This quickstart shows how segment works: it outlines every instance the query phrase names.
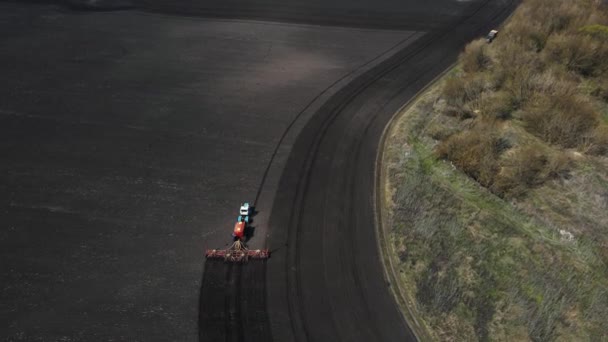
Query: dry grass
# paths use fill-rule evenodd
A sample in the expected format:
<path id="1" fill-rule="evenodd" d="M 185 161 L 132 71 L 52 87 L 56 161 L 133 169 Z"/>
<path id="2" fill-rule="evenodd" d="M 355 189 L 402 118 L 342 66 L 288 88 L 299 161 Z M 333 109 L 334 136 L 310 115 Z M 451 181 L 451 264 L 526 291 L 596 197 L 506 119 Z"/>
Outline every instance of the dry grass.
<path id="1" fill-rule="evenodd" d="M 608 341 L 608 329 L 605 323 L 608 312 L 608 10 L 593 0 L 525 0 L 495 41 L 488 45 L 479 40 L 468 45 L 460 56 L 460 68 L 434 89 L 402 118 L 388 144 L 391 150 L 388 160 L 392 199 L 390 219 L 395 255 L 408 296 L 415 299 L 420 318 L 430 326 L 436 340 L 471 341 L 497 340 L 564 341 Z"/>

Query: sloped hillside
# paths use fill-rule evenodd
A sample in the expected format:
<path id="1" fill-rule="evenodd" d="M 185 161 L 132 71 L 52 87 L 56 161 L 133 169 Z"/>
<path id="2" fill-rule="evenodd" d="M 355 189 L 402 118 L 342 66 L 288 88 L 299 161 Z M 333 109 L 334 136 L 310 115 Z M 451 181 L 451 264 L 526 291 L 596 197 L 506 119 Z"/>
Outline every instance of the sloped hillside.
<path id="1" fill-rule="evenodd" d="M 414 312 L 422 318 L 431 334 L 438 340 L 469 341 L 475 340 L 588 341 L 608 340 L 608 194 L 608 9 L 599 2 L 590 0 L 525 0 L 491 44 L 482 39 L 470 43 L 463 52 L 456 67 L 401 115 L 389 132 L 384 159 L 386 186 L 385 190 L 391 254 L 406 296 L 415 303 Z"/>

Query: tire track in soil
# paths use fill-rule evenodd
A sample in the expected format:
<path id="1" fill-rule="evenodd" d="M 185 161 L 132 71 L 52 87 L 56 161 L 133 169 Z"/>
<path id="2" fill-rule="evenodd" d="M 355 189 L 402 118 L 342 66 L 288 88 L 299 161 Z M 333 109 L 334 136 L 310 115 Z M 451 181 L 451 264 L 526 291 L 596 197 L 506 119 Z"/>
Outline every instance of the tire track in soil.
<path id="1" fill-rule="evenodd" d="M 477 15 L 491 1 L 485 1 L 468 17 L 454 23 L 447 29 L 429 34 L 356 79 L 329 99 L 311 119 L 297 140 L 279 184 L 279 192 L 285 190 L 287 195 L 277 199 L 272 211 L 271 226 L 289 227 L 284 242 L 270 235 L 275 245 L 284 245 L 288 247 L 279 252 L 284 259 L 284 281 L 288 294 L 285 300 L 289 313 L 293 340 L 309 341 L 321 336 L 323 340 L 341 340 L 333 314 L 328 292 L 318 292 L 313 301 L 325 304 L 314 311 L 326 321 L 323 334 L 319 335 L 310 332 L 309 316 L 303 308 L 310 304 L 302 293 L 302 268 L 323 269 L 327 251 L 332 249 L 338 253 L 329 257 L 339 260 L 339 265 L 351 277 L 353 288 L 346 289 L 350 298 L 359 297 L 360 306 L 354 308 L 358 322 L 373 314 L 373 303 L 369 302 L 361 281 L 365 276 L 357 265 L 363 261 L 358 254 L 352 254 L 352 248 L 365 242 L 372 250 L 378 247 L 369 241 L 363 241 L 354 234 L 349 234 L 349 228 L 355 226 L 354 218 L 368 207 L 370 214 L 373 201 L 363 202 L 363 208 L 357 207 L 359 203 L 347 202 L 343 207 L 335 208 L 338 212 L 344 212 L 346 219 L 341 219 L 342 215 L 328 220 L 326 216 L 329 207 L 335 206 L 335 201 L 331 201 L 327 195 L 324 200 L 311 199 L 310 195 L 313 173 L 323 159 L 331 159 L 331 153 L 321 153 L 323 143 L 341 136 L 345 133 L 339 130 L 333 135 L 328 135 L 329 129 L 337 127 L 335 122 L 342 115 L 346 128 L 353 117 L 345 117 L 344 110 L 351 104 L 368 88 L 390 73 L 431 47 L 436 48 L 439 41 L 449 39 L 451 29 L 464 21 Z M 247 265 L 226 265 L 222 262 L 208 260 L 206 264 L 201 288 L 200 313 L 200 341 L 270 341 L 272 336 L 266 309 L 266 262 L 253 262 Z M 339 189 L 334 195 L 341 194 L 349 199 L 362 191 L 357 188 L 357 178 L 360 174 L 345 171 L 356 169 L 363 159 L 369 159 L 363 151 L 364 139 L 347 142 L 355 145 L 340 147 L 350 156 L 349 160 L 326 164 L 331 173 L 341 176 L 333 187 Z M 305 213 L 311 213 L 305 208 L 318 207 L 321 202 L 326 209 L 321 211 L 319 227 L 330 225 L 337 228 L 327 241 L 333 241 L 342 236 L 348 237 L 340 244 L 315 251 L 321 256 L 316 260 L 304 259 L 301 252 L 311 245 L 304 246 L 303 234 L 309 234 Z M 426 80 L 450 64 L 455 55 L 453 50 L 449 58 L 439 59 L 442 63 L 417 70 L 408 84 L 399 87 L 398 92 L 390 97 L 382 107 L 388 107 L 388 103 L 398 99 L 399 93 L 409 93 L 407 88 L 421 88 Z M 471 35 L 503 17 L 513 7 L 509 3 L 490 15 L 492 19 L 478 23 L 467 31 Z M 364 129 L 356 131 L 365 136 L 372 125 L 383 127 L 382 123 L 391 117 L 384 114 L 380 119 L 377 115 L 362 121 Z M 379 336 L 394 335 L 373 325 L 363 335 Z M 329 276 L 325 274 L 320 286 L 326 286 Z M 223 312 L 217 312 L 218 304 L 223 299 Z M 323 240 L 322 230 L 316 241 Z M 334 147 L 344 143 L 337 139 Z M 412 340 L 413 333 L 407 334 Z M 382 291 L 389 291 L 385 286 Z"/>
<path id="2" fill-rule="evenodd" d="M 227 270 L 226 275 L 226 282 L 224 298 L 224 311 L 226 315 L 225 327 L 226 331 L 226 342 L 236 342 L 243 341 L 244 336 L 242 320 L 241 299 L 241 294 L 242 265 L 230 263 L 226 265 Z"/>
<path id="3" fill-rule="evenodd" d="M 224 341 L 229 342 L 252 341 L 272 341 L 266 310 L 266 293 L 265 289 L 266 267 L 266 261 L 251 261 L 246 264 L 240 264 L 226 263 L 221 260 L 207 259 L 205 265 L 205 269 L 201 285 L 199 307 L 199 341 Z"/>
<path id="4" fill-rule="evenodd" d="M 227 278 L 230 274 L 230 270 L 221 260 L 206 260 L 204 268 L 203 278 L 201 285 L 199 304 L 199 341 L 226 341 L 227 337 L 226 330 L 226 325 L 227 317 L 225 309 L 225 297 Z"/>
<path id="5" fill-rule="evenodd" d="M 266 309 L 266 292 L 265 288 L 266 270 L 266 260 L 254 260 L 245 265 L 242 265 L 243 280 L 241 289 L 244 294 L 241 298 L 242 302 L 241 310 L 242 326 L 246 328 L 244 332 L 244 339 L 241 341 L 268 341 L 272 340 Z"/>
<path id="6" fill-rule="evenodd" d="M 287 226 L 296 232 L 289 232 L 289 236 L 286 240 L 289 256 L 285 271 L 287 288 L 291 290 L 287 298 L 290 314 L 293 320 L 300 316 L 301 323 L 293 323 L 293 333 L 295 340 L 320 340 L 339 340 L 337 332 L 345 329 L 328 332 L 327 323 L 323 332 L 311 339 L 308 319 L 313 316 L 305 313 L 302 309 L 311 304 L 306 300 L 312 297 L 303 295 L 302 278 L 302 269 L 307 267 L 311 269 L 321 269 L 326 266 L 318 260 L 306 260 L 307 265 L 303 264 L 302 251 L 315 247 L 310 242 L 305 246 L 302 237 L 302 231 L 321 226 L 335 229 L 317 229 L 318 240 L 326 242 L 328 235 L 334 235 L 330 242 L 324 244 L 330 246 L 321 250 L 315 249 L 316 254 L 321 255 L 318 259 L 330 260 L 339 259 L 340 268 L 348 268 L 353 280 L 354 290 L 341 288 L 342 291 L 351 291 L 350 295 L 357 292 L 362 299 L 363 308 L 357 308 L 362 310 L 366 316 L 372 317 L 371 306 L 363 294 L 361 279 L 366 275 L 358 273 L 362 270 L 354 266 L 363 262 L 353 262 L 344 256 L 350 253 L 355 260 L 359 256 L 355 247 L 368 246 L 372 249 L 377 249 L 376 245 L 360 239 L 355 243 L 353 234 L 348 230 L 356 224 L 353 219 L 354 214 L 363 211 L 373 212 L 372 207 L 373 201 L 366 201 L 363 195 L 363 201 L 351 201 L 356 189 L 363 187 L 356 183 L 357 179 L 366 176 L 364 172 L 357 172 L 357 166 L 366 160 L 375 158 L 375 150 L 362 156 L 363 137 L 357 138 L 347 143 L 355 144 L 355 147 L 349 146 L 344 149 L 347 161 L 336 161 L 340 154 L 333 152 L 335 145 L 344 141 L 331 141 L 336 136 L 348 133 L 347 128 L 342 131 L 337 127 L 333 136 L 327 134 L 329 125 L 352 128 L 348 120 L 337 123 L 337 118 L 348 104 L 352 102 L 354 98 L 377 80 L 403 64 L 428 46 L 442 39 L 450 38 L 447 30 L 429 39 L 410 55 L 395 63 L 386 70 L 377 74 L 371 81 L 365 82 L 349 96 L 340 101 L 333 107 L 325 108 L 325 118 L 319 126 L 311 122 L 309 132 L 316 137 L 301 144 L 302 150 L 293 154 L 288 162 L 296 165 L 291 168 L 298 180 L 295 185 L 296 192 L 290 208 L 286 207 L 284 199 L 280 200 L 277 208 L 273 208 L 273 212 L 292 212 L 292 216 L 286 219 L 284 214 L 275 215 L 275 226 Z M 450 64 L 449 60 L 456 58 L 453 49 L 450 58 L 439 59 L 438 65 L 428 64 L 422 69 L 412 73 L 410 81 L 405 86 L 397 87 L 399 91 L 387 98 L 381 108 L 390 108 L 388 104 L 398 99 L 398 95 L 408 88 L 414 88 L 409 93 L 411 98 L 417 88 L 424 86 L 424 82 L 420 82 L 439 72 Z M 505 3 L 504 6 L 484 17 L 485 21 L 473 22 L 469 28 L 469 35 L 495 24 L 506 16 L 513 7 L 513 3 Z M 352 130 L 364 136 L 368 134 L 369 128 L 374 124 L 376 139 L 372 137 L 370 147 L 377 146 L 382 129 L 392 114 L 388 111 L 389 115 L 372 115 L 372 119 L 366 124 L 362 130 L 356 128 Z M 314 168 L 321 168 L 323 164 L 331 169 L 335 168 L 334 172 L 319 172 L 324 177 L 332 180 L 316 187 L 310 192 L 311 185 L 315 180 L 310 178 Z M 312 202 L 317 202 L 324 197 L 319 194 L 326 187 L 338 190 L 332 194 L 344 195 L 344 205 L 336 204 L 340 201 L 330 201 L 331 191 L 326 195 L 324 208 L 314 211 L 319 206 Z M 324 304 L 325 308 L 318 306 L 316 312 L 327 314 L 329 295 L 323 291 L 317 291 L 318 295 L 317 302 Z M 282 179 L 280 190 L 294 189 L 293 174 L 291 179 Z M 325 215 L 331 214 L 332 211 L 343 212 L 347 214 L 334 217 L 334 224 L 327 224 Z M 302 213 L 308 209 L 308 213 L 315 213 L 311 216 L 323 216 L 323 221 L 307 221 L 302 218 L 307 217 Z M 348 245 L 337 246 L 332 243 L 340 235 L 348 237 L 343 241 L 349 241 Z M 487 1 L 475 10 L 474 16 L 480 13 L 489 2 Z M 329 140 L 326 150 L 321 150 L 322 139 Z M 377 329 L 371 333 L 372 337 L 381 336 Z M 373 194 L 373 181 L 366 194 Z M 328 283 L 327 274 L 334 275 L 331 271 L 325 275 L 325 287 Z M 347 180 L 340 185 L 331 187 L 331 183 L 341 183 L 342 180 Z M 373 159 L 369 164 L 373 173 Z M 314 193 L 314 198 L 309 198 L 310 193 Z M 358 317 L 359 312 L 355 312 L 354 317 Z M 322 254 L 331 253 L 330 257 Z M 366 118 L 360 118 L 364 123 Z M 333 163 L 326 162 L 333 159 Z M 377 252 L 375 258 L 379 260 Z M 373 220 L 362 220 L 369 221 L 373 224 Z M 389 291 L 385 286 L 384 291 Z"/>

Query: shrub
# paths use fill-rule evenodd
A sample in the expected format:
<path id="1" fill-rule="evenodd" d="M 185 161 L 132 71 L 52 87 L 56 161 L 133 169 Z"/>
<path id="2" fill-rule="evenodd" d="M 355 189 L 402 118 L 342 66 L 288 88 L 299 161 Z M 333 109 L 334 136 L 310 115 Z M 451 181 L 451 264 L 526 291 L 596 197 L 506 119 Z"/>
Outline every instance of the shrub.
<path id="1" fill-rule="evenodd" d="M 550 37 L 545 50 L 545 55 L 548 60 L 563 65 L 569 70 L 576 72 L 584 76 L 590 76 L 602 74 L 608 67 L 608 48 L 604 42 L 588 35 L 572 34 L 559 34 Z"/>
<path id="2" fill-rule="evenodd" d="M 513 101 L 514 108 L 520 108 L 530 99 L 535 92 L 535 83 L 534 78 L 536 72 L 531 69 L 524 67 L 516 69 L 510 74 L 505 82 L 504 88 L 510 95 Z"/>
<path id="3" fill-rule="evenodd" d="M 505 68 L 499 67 L 501 68 L 494 68 L 489 71 L 487 76 L 488 88 L 491 90 L 496 91 L 500 90 L 503 86 L 506 80 L 507 80 L 508 74 Z"/>
<path id="4" fill-rule="evenodd" d="M 494 46 L 497 61 L 496 64 L 496 68 L 504 69 L 507 73 L 511 73 L 515 70 L 522 68 L 525 68 L 533 72 L 532 74 L 543 70 L 544 66 L 543 61 L 538 58 L 538 54 L 534 51 L 532 51 L 520 42 L 516 40 L 504 40 L 506 41 L 501 41 Z"/>
<path id="5" fill-rule="evenodd" d="M 508 92 L 504 91 L 500 91 L 491 93 L 484 97 L 480 108 L 481 114 L 484 118 L 492 120 L 497 119 L 504 120 L 510 118 L 512 113 L 515 109 L 513 97 Z"/>
<path id="6" fill-rule="evenodd" d="M 569 178 L 569 175 L 574 163 L 570 156 L 563 152 L 559 152 L 554 154 L 549 158 L 546 166 L 545 175 L 546 179 L 559 178 Z"/>
<path id="7" fill-rule="evenodd" d="M 511 29 L 511 34 L 513 35 L 514 39 L 524 50 L 538 52 L 543 49 L 549 36 L 548 30 L 539 22 L 527 20 L 526 21 L 522 21 Z"/>
<path id="8" fill-rule="evenodd" d="M 567 148 L 578 147 L 585 143 L 585 137 L 596 127 L 599 122 L 599 116 L 586 99 L 576 96 L 539 95 L 536 99 L 533 104 L 524 109 L 522 116 L 523 121 L 527 130 L 547 142 Z"/>
<path id="9" fill-rule="evenodd" d="M 546 16 L 543 16 L 546 25 L 551 33 L 565 31 L 570 25 L 575 23 L 583 17 L 585 17 L 585 12 L 587 12 L 581 5 L 582 0 L 578 2 L 566 1 L 561 1 L 561 2 L 548 6 L 544 4 L 539 5 L 549 10 Z"/>
<path id="10" fill-rule="evenodd" d="M 608 78 L 602 78 L 597 86 L 597 87 L 593 93 L 593 95 L 598 97 L 603 100 L 603 101 L 608 102 Z"/>
<path id="11" fill-rule="evenodd" d="M 518 149 L 512 152 L 508 158 L 504 161 L 499 174 L 497 176 L 496 182 L 492 188 L 493 192 L 505 196 L 507 195 L 516 197 L 525 194 L 530 188 L 540 185 L 544 181 L 543 172 L 548 162 L 547 156 L 542 152 L 542 148 L 537 145 L 530 145 Z"/>
<path id="12" fill-rule="evenodd" d="M 451 122 L 444 121 L 443 118 L 448 119 L 450 118 L 446 116 L 440 116 L 439 120 L 435 120 L 430 123 L 429 124 L 426 129 L 426 134 L 432 138 L 432 139 L 441 141 L 446 139 L 450 136 L 458 132 L 459 131 L 458 127 L 455 123 Z"/>
<path id="13" fill-rule="evenodd" d="M 540 21 L 544 21 L 544 25 L 548 28 L 551 33 L 558 33 L 567 30 L 585 20 L 588 16 L 590 11 L 591 5 L 588 1 L 584 0 L 570 1 L 572 0 L 559 0 L 552 3 L 548 7 L 545 1 L 537 1 L 537 5 L 534 10 L 537 16 L 535 19 Z"/>
<path id="14" fill-rule="evenodd" d="M 443 86 L 442 94 L 445 99 L 447 104 L 451 106 L 460 106 L 464 104 L 465 98 L 465 93 L 464 89 L 465 87 L 464 80 L 460 77 L 455 76 L 447 78 Z"/>
<path id="15" fill-rule="evenodd" d="M 532 87 L 534 93 L 550 94 L 556 96 L 562 97 L 569 96 L 573 96 L 580 92 L 577 83 L 578 80 L 572 80 L 569 74 L 552 68 L 552 69 L 546 71 L 541 74 L 536 75 L 531 79 Z"/>
<path id="16" fill-rule="evenodd" d="M 461 64 L 464 71 L 468 73 L 477 72 L 485 70 L 490 66 L 491 60 L 487 53 L 487 45 L 484 39 L 479 39 L 474 41 L 473 41 L 466 46 L 464 52 L 460 54 L 459 60 Z"/>
<path id="17" fill-rule="evenodd" d="M 604 156 L 608 155 L 608 125 L 599 125 L 593 132 L 591 136 L 591 143 L 589 148 L 587 152 L 591 154 L 598 155 L 604 155 Z"/>
<path id="18" fill-rule="evenodd" d="M 587 20 L 586 25 L 597 25 L 608 26 L 608 6 L 603 6 L 595 4 Z M 595 0 L 601 3 L 603 1 L 605 5 L 608 5 L 608 2 L 602 0 Z"/>
<path id="19" fill-rule="evenodd" d="M 486 87 L 486 82 L 484 74 L 475 74 L 473 75 L 457 76 L 449 78 L 446 81 L 443 88 L 443 95 L 448 105 L 448 114 L 466 117 L 469 116 L 465 108 L 465 104 L 479 98 Z"/>
<path id="20" fill-rule="evenodd" d="M 440 158 L 449 160 L 457 167 L 476 180 L 484 186 L 489 186 L 493 183 L 495 176 L 498 171 L 498 161 L 500 156 L 506 149 L 510 148 L 508 141 L 498 135 L 495 128 L 490 124 L 482 124 L 478 123 L 471 129 L 453 135 L 438 145 L 436 152 Z"/>

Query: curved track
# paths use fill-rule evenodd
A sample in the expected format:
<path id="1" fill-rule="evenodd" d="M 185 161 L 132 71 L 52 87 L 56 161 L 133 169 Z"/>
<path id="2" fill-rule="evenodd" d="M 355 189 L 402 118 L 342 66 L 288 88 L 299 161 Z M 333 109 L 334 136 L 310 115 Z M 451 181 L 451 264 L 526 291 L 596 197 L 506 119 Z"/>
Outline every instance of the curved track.
<path id="1" fill-rule="evenodd" d="M 348 85 L 326 103 L 307 125 L 296 141 L 280 183 L 270 221 L 271 233 L 269 246 L 283 246 L 269 265 L 267 286 L 268 290 L 269 312 L 275 339 L 281 341 L 393 341 L 416 340 L 414 335 L 401 316 L 389 291 L 389 284 L 385 281 L 375 239 L 373 200 L 375 162 L 378 145 L 384 128 L 396 110 L 456 59 L 457 54 L 466 41 L 500 23 L 513 9 L 514 3 L 486 1 L 476 8 L 470 17 L 449 26 L 444 30 L 430 34 Z"/>
<path id="2" fill-rule="evenodd" d="M 407 341 L 416 339 L 397 308 L 384 276 L 375 239 L 373 200 L 376 153 L 383 129 L 396 111 L 437 75 L 454 62 L 461 48 L 467 41 L 500 23 L 514 7 L 514 2 L 475 2 L 465 16 L 453 21 L 441 30 L 430 33 L 354 80 L 335 94 L 317 111 L 297 137 L 280 180 L 269 221 L 270 234 L 266 245 L 276 250 L 267 266 L 265 286 L 268 322 L 256 321 L 257 326 L 244 319 L 238 329 L 244 329 L 245 333 L 234 340 L 261 341 Z M 230 328 L 234 312 L 244 313 L 243 307 L 235 311 L 229 306 L 215 318 L 219 322 L 225 322 L 224 329 L 215 329 L 218 335 L 211 335 L 214 325 L 205 314 L 205 305 L 214 298 L 209 288 L 212 271 L 206 271 L 201 293 L 201 341 L 233 340 L 235 332 Z M 246 304 L 249 294 L 242 293 L 249 286 L 260 287 L 258 282 L 231 287 L 233 274 L 228 277 L 222 290 L 226 298 L 238 298 Z M 246 270 L 261 275 L 262 269 L 257 267 Z M 253 335 L 249 332 L 263 326 L 261 334 Z M 231 272 L 243 272 L 240 268 Z"/>

